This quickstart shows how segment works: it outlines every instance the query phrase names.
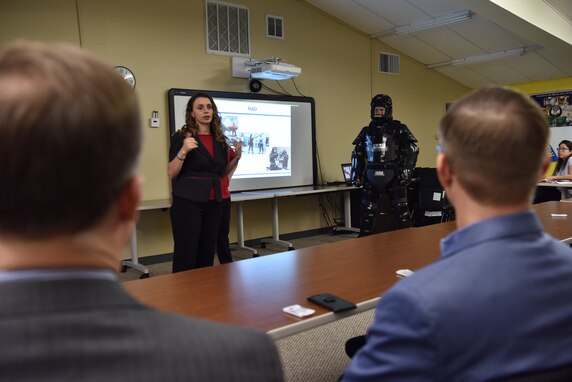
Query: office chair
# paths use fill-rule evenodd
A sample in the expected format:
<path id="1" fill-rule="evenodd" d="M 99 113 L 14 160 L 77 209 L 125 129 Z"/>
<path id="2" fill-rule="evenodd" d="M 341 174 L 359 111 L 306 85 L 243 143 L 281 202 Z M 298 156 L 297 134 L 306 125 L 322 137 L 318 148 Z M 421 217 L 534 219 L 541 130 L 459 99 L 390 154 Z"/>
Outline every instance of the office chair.
<path id="1" fill-rule="evenodd" d="M 436 168 L 430 168 L 416 167 L 414 173 L 412 187 L 414 198 L 412 205 L 412 218 L 413 226 L 417 227 L 446 221 L 450 221 L 455 219 L 454 209 L 446 197 L 437 177 Z"/>
<path id="2" fill-rule="evenodd" d="M 554 187 L 549 187 L 537 186 L 536 189 L 533 201 L 533 204 L 536 204 L 548 201 L 557 201 L 561 200 L 562 196 L 560 190 Z"/>

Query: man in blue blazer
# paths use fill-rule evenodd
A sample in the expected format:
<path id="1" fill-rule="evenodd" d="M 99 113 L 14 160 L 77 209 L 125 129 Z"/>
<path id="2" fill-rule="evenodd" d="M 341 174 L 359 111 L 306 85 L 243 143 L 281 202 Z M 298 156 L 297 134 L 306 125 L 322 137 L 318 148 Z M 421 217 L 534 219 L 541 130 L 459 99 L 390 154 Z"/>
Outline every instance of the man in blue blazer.
<path id="1" fill-rule="evenodd" d="M 456 211 L 457 230 L 441 241 L 442 258 L 398 283 L 380 299 L 373 325 L 368 330 L 365 344 L 356 354 L 344 374 L 343 381 L 487 381 L 572 365 L 572 250 L 546 234 L 530 205 L 536 183 L 547 170 L 548 160 L 546 153 L 548 130 L 546 119 L 539 107 L 523 94 L 504 88 L 486 88 L 473 93 L 454 103 L 440 123 L 440 152 L 437 158 L 438 177 Z"/>
<path id="2" fill-rule="evenodd" d="M 0 54 L 0 381 L 282 381 L 279 357 L 272 341 L 266 334 L 157 311 L 138 303 L 121 288 L 116 275 L 120 258 L 134 228 L 142 183 L 137 171 L 142 139 L 141 123 L 135 94 L 115 71 L 90 54 L 70 45 L 19 42 L 7 45 Z"/>

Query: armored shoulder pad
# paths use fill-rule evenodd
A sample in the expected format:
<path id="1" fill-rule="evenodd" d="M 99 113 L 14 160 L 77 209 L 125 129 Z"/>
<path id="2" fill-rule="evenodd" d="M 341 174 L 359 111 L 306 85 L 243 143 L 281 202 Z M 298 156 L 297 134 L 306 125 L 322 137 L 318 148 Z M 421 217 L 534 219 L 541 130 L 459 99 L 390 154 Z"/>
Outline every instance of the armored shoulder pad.
<path id="1" fill-rule="evenodd" d="M 411 132 L 407 126 L 399 121 L 395 121 L 399 124 L 401 133 L 408 141 L 413 142 L 418 142 L 418 141 L 414 135 Z"/>
<path id="2" fill-rule="evenodd" d="M 358 135 L 351 144 L 356 145 L 360 143 L 365 139 L 366 131 L 368 127 L 369 126 L 364 126 L 366 127 L 363 127 Z"/>

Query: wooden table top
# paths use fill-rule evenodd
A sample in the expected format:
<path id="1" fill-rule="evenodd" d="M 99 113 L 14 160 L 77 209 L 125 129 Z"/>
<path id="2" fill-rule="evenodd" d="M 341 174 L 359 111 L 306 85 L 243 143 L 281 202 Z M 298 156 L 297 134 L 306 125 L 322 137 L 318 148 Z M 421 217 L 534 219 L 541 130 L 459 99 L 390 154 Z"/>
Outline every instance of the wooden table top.
<path id="1" fill-rule="evenodd" d="M 397 281 L 396 270 L 406 268 L 416 270 L 439 258 L 439 240 L 455 230 L 455 221 L 440 224 L 394 231 L 255 258 L 222 265 L 126 282 L 122 284 L 128 292 L 144 303 L 162 310 L 253 328 L 267 332 L 290 326 L 313 318 L 298 319 L 283 313 L 282 308 L 295 303 L 317 310 L 314 318 L 327 315 L 332 319 L 334 314 L 306 300 L 307 296 L 319 293 L 330 293 L 356 303 L 370 302 L 367 307 L 373 307 L 381 295 Z M 548 202 L 534 206 L 547 231 L 560 240 L 569 240 L 572 236 L 572 203 Z M 566 214 L 570 217 L 551 217 L 552 213 Z"/>

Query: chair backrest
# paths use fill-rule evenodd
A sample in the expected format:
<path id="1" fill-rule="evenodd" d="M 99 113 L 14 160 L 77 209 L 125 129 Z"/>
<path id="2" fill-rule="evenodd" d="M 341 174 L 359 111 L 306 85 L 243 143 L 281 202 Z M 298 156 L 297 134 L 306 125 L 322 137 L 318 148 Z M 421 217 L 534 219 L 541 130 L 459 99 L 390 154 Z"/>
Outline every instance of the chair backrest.
<path id="1" fill-rule="evenodd" d="M 430 168 L 416 167 L 414 174 L 416 180 L 413 186 L 415 190 L 416 198 L 414 207 L 424 210 L 440 210 L 444 208 L 449 204 L 445 197 L 437 176 L 435 168 Z"/>
<path id="2" fill-rule="evenodd" d="M 572 381 L 572 365 L 570 365 L 559 368 L 542 371 L 532 372 L 524 374 L 521 374 L 498 380 L 498 382 L 567 382 Z"/>

